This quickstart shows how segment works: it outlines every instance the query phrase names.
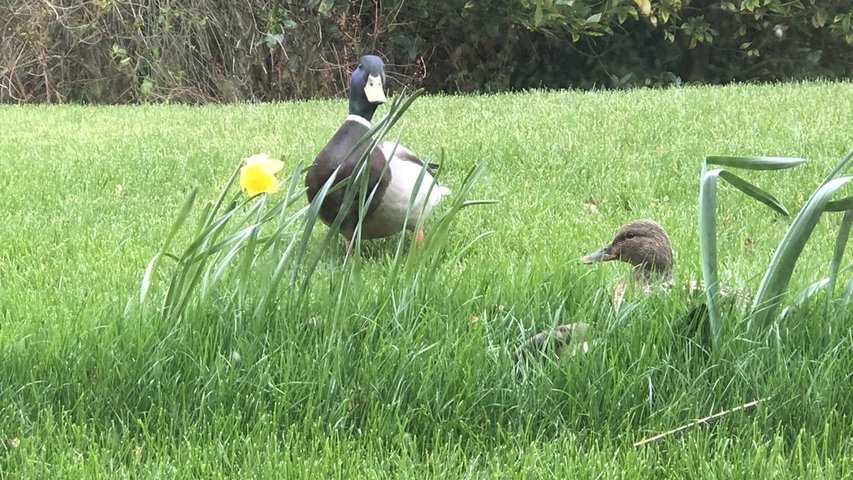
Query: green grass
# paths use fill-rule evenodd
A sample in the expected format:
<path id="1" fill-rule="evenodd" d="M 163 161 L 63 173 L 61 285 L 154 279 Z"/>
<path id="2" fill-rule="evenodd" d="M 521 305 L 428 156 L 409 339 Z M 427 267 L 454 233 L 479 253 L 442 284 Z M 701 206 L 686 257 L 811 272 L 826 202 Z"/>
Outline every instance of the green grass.
<path id="1" fill-rule="evenodd" d="M 708 359 L 696 355 L 673 333 L 690 300 L 677 294 L 628 298 L 628 309 L 615 316 L 609 302 L 611 285 L 628 271 L 625 265 L 580 266 L 578 259 L 604 245 L 618 226 L 634 218 L 655 218 L 670 232 L 676 251 L 676 279 L 700 278 L 697 217 L 699 161 L 707 154 L 800 156 L 810 162 L 786 172 L 747 172 L 744 177 L 770 191 L 795 212 L 853 142 L 853 84 L 814 84 L 712 87 L 620 92 L 564 92 L 418 99 L 396 127 L 407 147 L 443 163 L 442 180 L 455 189 L 473 164 L 488 162 L 470 197 L 500 200 L 499 204 L 465 208 L 454 219 L 447 237 L 449 249 L 425 260 L 436 263 L 403 276 L 390 293 L 386 288 L 397 239 L 367 242 L 364 261 L 346 264 L 339 249 L 325 253 L 304 297 L 285 287 L 274 312 L 257 319 L 223 295 L 179 321 L 167 322 L 148 307 L 123 315 L 128 298 L 137 295 L 143 270 L 164 239 L 188 192 L 197 185 L 201 201 L 212 201 L 240 158 L 267 151 L 293 167 L 311 161 L 346 113 L 344 101 L 209 107 L 1 107 L 0 182 L 4 194 L 0 222 L 0 475 L 5 478 L 158 477 L 414 478 L 619 477 L 853 477 L 853 354 L 849 312 L 825 312 L 819 299 L 785 321 L 779 350 L 737 335 L 745 319 L 725 317 L 730 333 L 723 347 Z M 788 222 L 725 184 L 719 191 L 718 243 L 721 281 L 754 291 Z M 597 337 L 590 354 L 542 366 L 524 380 L 512 375 L 509 353 L 519 341 L 550 325 L 575 321 L 593 323 Z M 794 274 L 794 292 L 826 275 L 841 214 L 825 215 Z M 763 405 L 635 450 L 633 442 L 759 397 Z M 492 232 L 458 258 L 452 253 L 485 232 Z M 159 275 L 149 295 L 161 299 L 165 278 Z M 311 240 L 319 243 L 326 228 L 319 227 Z"/>

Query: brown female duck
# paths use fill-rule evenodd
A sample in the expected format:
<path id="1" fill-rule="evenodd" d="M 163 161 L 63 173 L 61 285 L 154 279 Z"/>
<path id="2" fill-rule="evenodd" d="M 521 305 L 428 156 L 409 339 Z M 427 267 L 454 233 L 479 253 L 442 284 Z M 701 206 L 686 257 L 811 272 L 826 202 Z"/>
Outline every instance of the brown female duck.
<path id="1" fill-rule="evenodd" d="M 649 294 L 654 287 L 669 290 L 673 285 L 673 273 L 674 257 L 672 244 L 668 235 L 662 226 L 653 220 L 644 219 L 630 222 L 619 228 L 609 243 L 597 251 L 582 258 L 582 263 L 589 264 L 617 260 L 630 264 L 632 268 L 631 280 Z M 513 353 L 512 357 L 515 364 L 535 353 L 546 354 L 559 358 L 567 352 L 574 354 L 582 348 L 586 353 L 591 335 L 591 326 L 585 323 L 574 323 L 555 327 L 539 333 L 522 343 Z M 700 331 L 702 344 L 708 343 L 710 333 L 708 328 L 706 307 L 703 302 L 692 308 L 684 318 L 684 336 L 693 337 Z M 629 279 L 622 279 L 615 287 L 613 302 L 616 311 L 620 308 Z M 702 283 L 698 281 L 690 281 L 684 288 L 691 295 L 703 293 Z M 739 300 L 743 300 L 745 295 L 737 291 L 735 297 Z M 721 288 L 721 295 L 728 295 L 728 289 Z"/>
<path id="2" fill-rule="evenodd" d="M 673 252 L 670 239 L 665 230 L 656 222 L 652 220 L 637 220 L 624 225 L 618 230 L 609 244 L 582 259 L 583 263 L 590 264 L 605 261 L 618 260 L 628 263 L 633 266 L 632 276 L 634 280 L 646 285 L 657 283 L 669 284 L 672 280 Z"/>
<path id="3" fill-rule="evenodd" d="M 619 228 L 610 243 L 599 250 L 584 257 L 581 261 L 586 264 L 617 260 L 633 265 L 632 278 L 636 284 L 641 286 L 647 294 L 653 286 L 672 288 L 672 274 L 674 259 L 672 245 L 668 235 L 661 225 L 652 220 L 644 219 L 630 222 Z M 616 285 L 614 293 L 614 307 L 618 310 L 621 305 L 628 282 L 624 279 Z"/>

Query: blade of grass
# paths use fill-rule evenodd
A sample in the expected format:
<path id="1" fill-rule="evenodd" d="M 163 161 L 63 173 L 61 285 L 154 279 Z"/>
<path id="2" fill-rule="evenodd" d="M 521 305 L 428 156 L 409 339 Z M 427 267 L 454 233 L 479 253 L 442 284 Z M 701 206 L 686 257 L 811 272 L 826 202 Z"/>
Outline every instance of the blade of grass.
<path id="1" fill-rule="evenodd" d="M 826 286 L 829 282 L 829 278 L 824 278 L 815 282 L 814 282 L 801 291 L 790 305 L 786 306 L 781 312 L 778 319 L 781 321 L 785 319 L 789 313 L 804 305 L 809 299 Z"/>

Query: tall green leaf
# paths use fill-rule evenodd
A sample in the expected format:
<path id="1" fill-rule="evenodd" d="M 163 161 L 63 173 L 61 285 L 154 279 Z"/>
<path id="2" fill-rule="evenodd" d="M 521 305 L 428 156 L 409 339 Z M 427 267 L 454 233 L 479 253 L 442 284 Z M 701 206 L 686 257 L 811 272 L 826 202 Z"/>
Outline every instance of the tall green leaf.
<path id="1" fill-rule="evenodd" d="M 842 172 L 847 168 L 847 164 L 853 159 L 853 148 L 847 152 L 847 153 L 837 165 L 833 169 L 827 176 L 824 180 L 823 184 L 827 183 L 831 180 L 835 178 L 838 174 Z"/>
<path id="2" fill-rule="evenodd" d="M 846 307 L 849 303 L 852 296 L 853 298 L 853 276 L 848 281 L 846 285 L 843 293 L 841 299 L 841 304 Z"/>
<path id="3" fill-rule="evenodd" d="M 806 243 L 831 197 L 835 192 L 850 181 L 853 177 L 839 177 L 825 183 L 815 191 L 793 220 L 774 254 L 762 280 L 755 297 L 752 309 L 753 315 L 748 324 L 748 328 L 766 328 L 778 307 L 782 297 L 786 291 L 796 263 Z"/>
<path id="4" fill-rule="evenodd" d="M 161 249 L 161 252 L 168 251 L 174 238 L 188 217 L 197 196 L 198 188 L 193 188 L 188 195 L 180 211 L 167 236 Z"/>
<path id="5" fill-rule="evenodd" d="M 746 194 L 763 203 L 772 209 L 783 215 L 788 216 L 789 213 L 785 206 L 774 196 L 768 192 L 760 188 L 725 170 L 720 170 L 719 176 Z"/>
<path id="6" fill-rule="evenodd" d="M 723 169 L 717 169 L 705 172 L 705 165 L 703 163 L 703 172 L 700 182 L 699 207 L 699 226 L 700 250 L 708 311 L 708 319 L 711 331 L 712 345 L 716 348 L 720 339 L 722 329 L 719 299 L 719 281 L 717 269 L 716 222 L 716 200 L 717 180 Z"/>
<path id="7" fill-rule="evenodd" d="M 839 212 L 844 211 L 853 210 L 853 196 L 849 196 L 842 199 L 828 202 L 826 206 L 824 207 L 824 211 L 837 211 Z"/>
<path id="8" fill-rule="evenodd" d="M 830 266 L 830 271 L 827 279 L 828 283 L 827 308 L 834 293 L 841 262 L 848 241 L 850 230 L 853 225 L 853 210 L 847 210 L 843 216 L 836 240 L 833 256 Z"/>
<path id="9" fill-rule="evenodd" d="M 144 302 L 150 287 L 152 275 L 158 260 L 171 246 L 171 244 L 178 232 L 185 222 L 194 204 L 198 189 L 194 187 L 188 195 L 175 221 L 170 229 L 162 246 L 159 252 L 152 257 L 145 269 L 141 283 L 139 298 L 140 303 Z"/>
<path id="10" fill-rule="evenodd" d="M 791 168 L 799 165 L 807 161 L 801 158 L 787 157 L 752 157 L 730 156 L 705 156 L 705 162 L 710 165 L 715 165 L 753 170 L 777 170 Z"/>
<path id="11" fill-rule="evenodd" d="M 814 282 L 801 291 L 790 305 L 786 306 L 781 312 L 779 317 L 780 321 L 785 319 L 789 313 L 800 307 L 819 291 L 825 287 L 829 282 L 829 278 L 824 278 L 815 282 Z"/>
<path id="12" fill-rule="evenodd" d="M 722 178 L 747 195 L 757 200 L 783 215 L 788 215 L 787 209 L 775 196 L 726 170 L 719 168 L 708 171 L 706 166 L 712 162 L 745 168 L 765 170 L 789 168 L 803 163 L 797 159 L 769 157 L 707 157 L 702 166 L 702 175 L 700 181 L 699 220 L 700 251 L 704 278 L 712 345 L 716 348 L 721 340 L 722 328 L 722 320 L 720 311 L 720 287 L 717 266 L 716 221 L 717 178 Z"/>

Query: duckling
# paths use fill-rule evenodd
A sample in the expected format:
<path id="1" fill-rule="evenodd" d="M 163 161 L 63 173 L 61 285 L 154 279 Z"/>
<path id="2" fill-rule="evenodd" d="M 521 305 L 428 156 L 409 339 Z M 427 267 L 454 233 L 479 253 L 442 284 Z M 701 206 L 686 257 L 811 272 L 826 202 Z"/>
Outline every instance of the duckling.
<path id="1" fill-rule="evenodd" d="M 580 353 L 587 353 L 589 349 L 590 324 L 580 322 L 570 324 L 560 325 L 541 332 L 526 340 L 515 349 L 511 356 L 514 365 L 518 368 L 537 355 L 546 356 L 553 355 L 553 359 L 559 359 L 567 353 L 573 355 Z"/>
<path id="2" fill-rule="evenodd" d="M 370 153 L 367 184 L 368 194 L 373 193 L 361 226 L 361 238 L 370 239 L 392 235 L 405 229 L 414 231 L 422 215 L 428 216 L 441 199 L 451 193 L 450 189 L 438 184 L 434 177 L 435 164 L 426 164 L 409 149 L 394 142 L 381 142 Z M 386 101 L 384 63 L 377 55 L 364 55 L 350 77 L 348 116 L 320 152 L 306 174 L 305 181 L 309 201 L 313 201 L 321 188 L 337 170 L 336 184 L 349 177 L 369 146 L 369 141 L 356 148 L 359 141 L 371 127 L 371 121 L 378 106 Z M 318 214 L 325 224 L 330 225 L 343 207 L 344 188 L 326 195 Z M 359 217 L 358 201 L 349 206 L 340 227 L 340 232 L 345 238 L 345 248 L 349 253 Z M 423 231 L 418 229 L 416 238 L 419 246 L 423 244 Z M 411 196 L 417 187 L 413 203 L 409 209 Z M 423 178 L 417 183 L 424 169 Z"/>

